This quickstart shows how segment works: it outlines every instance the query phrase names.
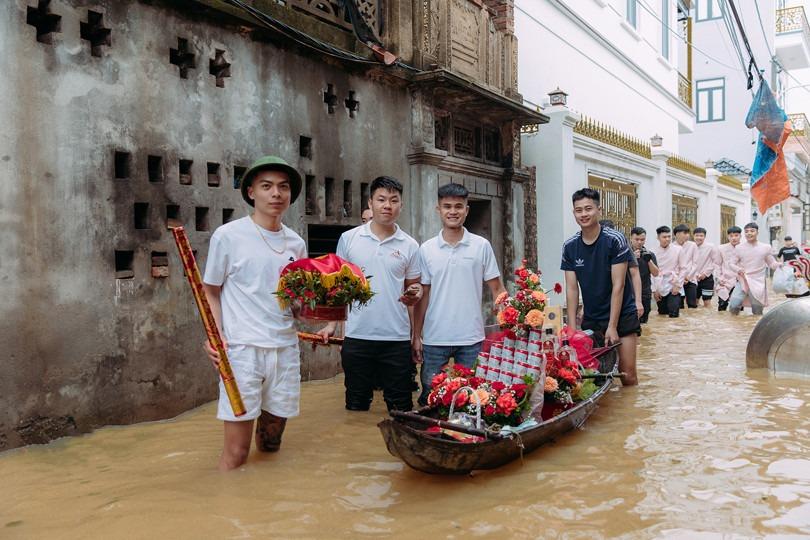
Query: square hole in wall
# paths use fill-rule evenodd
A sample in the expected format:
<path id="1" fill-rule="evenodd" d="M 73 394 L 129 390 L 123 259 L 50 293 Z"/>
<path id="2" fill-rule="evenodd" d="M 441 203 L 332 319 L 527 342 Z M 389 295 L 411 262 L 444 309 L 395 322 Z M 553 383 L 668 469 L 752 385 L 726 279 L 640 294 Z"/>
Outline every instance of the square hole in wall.
<path id="1" fill-rule="evenodd" d="M 149 218 L 149 203 L 136 202 L 134 205 L 134 225 L 135 229 L 150 229 Z"/>
<path id="2" fill-rule="evenodd" d="M 369 183 L 362 182 L 361 185 L 361 212 L 366 209 L 369 208 L 368 201 L 370 197 L 369 188 Z"/>
<path id="3" fill-rule="evenodd" d="M 309 224 L 307 228 L 307 246 L 309 257 L 315 257 L 330 253 L 335 253 L 339 239 L 342 233 L 352 228 L 352 226 L 336 225 Z"/>
<path id="4" fill-rule="evenodd" d="M 154 278 L 165 278 L 169 277 L 168 266 L 168 256 L 167 252 L 153 251 L 151 253 L 151 276 Z"/>
<path id="5" fill-rule="evenodd" d="M 167 229 L 171 229 L 177 227 L 181 227 L 183 224 L 180 215 L 180 206 L 173 204 L 166 204 L 166 223 Z"/>
<path id="6" fill-rule="evenodd" d="M 115 250 L 115 279 L 132 279 L 134 276 L 134 252 L 130 250 Z"/>
<path id="7" fill-rule="evenodd" d="M 349 217 L 353 215 L 352 198 L 352 180 L 344 180 L 343 187 L 343 198 L 342 213 L 343 217 Z"/>
<path id="8" fill-rule="evenodd" d="M 164 180 L 162 158 L 163 157 L 159 156 L 149 155 L 147 159 L 148 178 L 150 182 L 161 182 Z"/>
<path id="9" fill-rule="evenodd" d="M 192 185 L 192 168 L 193 160 L 179 159 L 179 183 L 185 185 Z"/>
<path id="10" fill-rule="evenodd" d="M 195 231 L 209 231 L 209 222 L 208 218 L 209 214 L 209 207 L 195 207 Z"/>
<path id="11" fill-rule="evenodd" d="M 208 186 L 213 187 L 218 187 L 220 184 L 220 163 L 208 162 L 207 165 L 207 172 Z"/>
<path id="12" fill-rule="evenodd" d="M 245 173 L 247 171 L 247 167 L 241 166 L 234 166 L 233 181 L 233 185 L 234 189 L 240 189 L 241 178 Z"/>
<path id="13" fill-rule="evenodd" d="M 312 159 L 312 138 L 303 135 L 299 137 L 299 155 L 308 159 Z"/>
<path id="14" fill-rule="evenodd" d="M 116 179 L 126 179 L 130 177 L 130 173 L 131 153 L 120 151 L 115 151 L 114 156 L 114 174 Z"/>
<path id="15" fill-rule="evenodd" d="M 224 224 L 228 223 L 233 220 L 234 210 L 235 209 L 227 208 L 223 208 L 222 211 L 222 223 Z"/>
<path id="16" fill-rule="evenodd" d="M 311 175 L 306 175 L 305 180 L 305 215 L 316 215 L 319 213 L 317 199 L 317 183 L 315 177 Z"/>
<path id="17" fill-rule="evenodd" d="M 326 216 L 334 216 L 336 212 L 335 211 L 335 182 L 333 178 L 325 177 L 325 198 Z"/>

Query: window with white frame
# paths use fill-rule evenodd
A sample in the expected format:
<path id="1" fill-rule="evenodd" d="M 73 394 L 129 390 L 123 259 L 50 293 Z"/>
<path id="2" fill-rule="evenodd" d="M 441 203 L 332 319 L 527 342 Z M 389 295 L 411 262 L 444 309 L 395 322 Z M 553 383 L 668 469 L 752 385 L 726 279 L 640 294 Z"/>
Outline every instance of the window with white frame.
<path id="1" fill-rule="evenodd" d="M 669 61 L 670 27 L 669 29 L 670 8 L 670 0 L 662 0 L 662 16 L 661 14 L 662 29 L 661 56 Z"/>
<path id="2" fill-rule="evenodd" d="M 719 19 L 723 17 L 720 4 L 720 0 L 696 0 L 696 18 L 697 22 Z"/>
<path id="3" fill-rule="evenodd" d="M 695 86 L 696 90 L 696 104 L 697 122 L 713 122 L 725 120 L 725 78 L 717 78 L 697 81 Z"/>
<path id="4" fill-rule="evenodd" d="M 626 14 L 626 18 L 627 22 L 635 28 L 639 27 L 638 26 L 638 9 L 637 0 L 627 0 Z"/>

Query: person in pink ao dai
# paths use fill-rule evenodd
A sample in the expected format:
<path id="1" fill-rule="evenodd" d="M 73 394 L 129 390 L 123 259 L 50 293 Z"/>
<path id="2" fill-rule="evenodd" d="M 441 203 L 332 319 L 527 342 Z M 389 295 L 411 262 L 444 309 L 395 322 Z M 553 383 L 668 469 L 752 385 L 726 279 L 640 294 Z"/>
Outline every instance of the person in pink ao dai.
<path id="1" fill-rule="evenodd" d="M 738 277 L 738 282 L 729 304 L 729 311 L 734 315 L 738 315 L 743 306 L 750 306 L 755 316 L 763 313 L 763 307 L 768 305 L 766 278 L 766 268 L 774 269 L 782 265 L 774 257 L 771 252 L 771 246 L 758 241 L 758 224 L 751 222 L 744 227 L 745 241 L 740 243 L 734 250 L 729 263 L 730 268 L 736 272 Z"/>

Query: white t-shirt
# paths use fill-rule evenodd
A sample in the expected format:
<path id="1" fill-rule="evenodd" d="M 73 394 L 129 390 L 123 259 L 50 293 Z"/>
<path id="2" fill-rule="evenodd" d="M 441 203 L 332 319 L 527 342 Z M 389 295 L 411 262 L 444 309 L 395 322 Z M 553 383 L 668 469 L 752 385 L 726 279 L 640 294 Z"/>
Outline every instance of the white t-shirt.
<path id="1" fill-rule="evenodd" d="M 398 300 L 404 292 L 404 280 L 419 278 L 418 243 L 398 227 L 393 235 L 381 241 L 371 232 L 369 223 L 342 233 L 336 251 L 338 256 L 360 267 L 366 276 L 371 276 L 370 283 L 374 295 L 367 305 L 360 307 L 354 306 L 348 316 L 345 335 L 352 338 L 379 341 L 410 341 L 410 323 L 407 307 Z"/>
<path id="2" fill-rule="evenodd" d="M 268 348 L 284 347 L 296 344 L 298 340 L 291 311 L 281 309 L 275 294 L 281 270 L 289 263 L 307 256 L 306 245 L 302 238 L 288 227 L 282 225 L 282 231 L 274 232 L 258 227 L 249 216 L 228 223 L 218 228 L 211 237 L 204 277 L 205 284 L 221 286 L 222 328 L 225 340 L 231 345 L 243 345 Z M 272 251 L 260 235 L 275 249 L 284 249 L 283 255 Z"/>
<path id="3" fill-rule="evenodd" d="M 423 328 L 423 344 L 436 346 L 450 346 L 471 345 L 482 341 L 485 337 L 481 305 L 483 282 L 499 277 L 500 273 L 494 253 L 489 241 L 482 237 L 468 232 L 465 227 L 462 240 L 454 246 L 447 243 L 441 233 L 425 242 L 420 248 L 421 284 L 430 285 L 429 301 Z"/>

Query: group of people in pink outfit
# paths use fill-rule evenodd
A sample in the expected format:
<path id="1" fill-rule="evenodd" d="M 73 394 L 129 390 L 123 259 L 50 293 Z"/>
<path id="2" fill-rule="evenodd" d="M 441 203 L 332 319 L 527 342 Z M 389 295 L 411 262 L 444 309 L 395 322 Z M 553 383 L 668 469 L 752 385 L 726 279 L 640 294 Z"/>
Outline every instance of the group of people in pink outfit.
<path id="1" fill-rule="evenodd" d="M 768 305 L 766 278 L 768 269 L 774 270 L 782 264 L 771 254 L 771 246 L 758 240 L 758 224 L 751 222 L 741 229 L 735 225 L 727 229 L 727 243 L 718 246 L 706 241 L 706 229 L 698 227 L 691 231 L 687 225 L 681 224 L 671 229 L 667 225 L 656 228 L 658 243 L 651 250 L 655 257 L 658 272 L 652 279 L 652 291 L 657 304 L 659 314 L 677 318 L 684 307 L 698 308 L 701 300 L 704 307 L 710 307 L 713 296 L 718 295 L 718 311 L 727 311 L 737 316 L 744 307 L 750 307 L 754 314 L 762 314 L 764 306 Z"/>

